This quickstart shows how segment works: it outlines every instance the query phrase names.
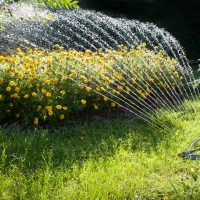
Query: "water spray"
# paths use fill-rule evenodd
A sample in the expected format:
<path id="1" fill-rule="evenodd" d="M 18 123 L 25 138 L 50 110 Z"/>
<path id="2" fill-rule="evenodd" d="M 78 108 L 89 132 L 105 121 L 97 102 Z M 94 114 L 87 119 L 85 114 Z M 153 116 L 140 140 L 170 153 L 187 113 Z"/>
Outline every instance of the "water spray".
<path id="1" fill-rule="evenodd" d="M 151 114 L 158 111 L 153 108 L 161 105 L 171 111 L 179 111 L 179 107 L 185 99 L 187 104 L 183 105 L 186 110 L 194 107 L 187 99 L 195 100 L 199 95 L 198 85 L 200 81 L 194 78 L 192 69 L 189 64 L 182 47 L 174 37 L 169 33 L 163 29 L 161 29 L 150 23 L 143 23 L 136 20 L 116 19 L 97 12 L 82 10 L 69 12 L 64 10 L 52 13 L 49 9 L 42 9 L 36 6 L 22 4 L 21 6 L 11 5 L 12 15 L 4 19 L 0 20 L 4 28 L 0 32 L 0 53 L 8 51 L 20 47 L 25 50 L 35 47 L 41 49 L 50 48 L 56 44 L 60 44 L 66 49 L 72 49 L 83 52 L 90 50 L 90 53 L 98 52 L 98 54 L 104 57 L 107 49 L 114 51 L 110 54 L 110 58 L 116 61 L 113 65 L 112 73 L 108 71 L 103 74 L 116 83 L 108 87 L 107 93 L 111 100 L 132 113 L 137 110 L 136 115 L 138 115 L 146 121 L 161 125 L 167 131 L 171 127 L 167 127 L 163 121 L 155 121 L 150 118 Z M 119 56 L 112 53 L 117 50 L 129 54 L 122 49 L 118 49 L 118 45 L 124 44 L 130 51 L 132 47 L 136 47 L 143 43 L 146 43 L 147 48 L 154 52 L 152 60 L 161 49 L 166 55 L 166 59 L 175 59 L 178 63 L 176 67 L 184 82 L 179 85 L 179 82 L 172 72 L 167 70 L 169 66 L 165 64 L 157 70 L 160 77 L 158 77 L 150 71 L 147 71 L 150 60 L 145 60 L 144 56 L 140 56 L 139 72 L 131 71 L 131 67 L 136 63 L 132 60 L 128 63 L 122 63 Z M 200 141 L 200 137 L 192 143 L 187 151 L 180 153 L 179 157 L 192 160 L 200 160 L 200 155 L 192 154 L 200 150 L 200 149 L 193 149 L 193 146 Z M 102 78 L 92 77 L 92 74 L 97 73 L 100 68 L 93 68 L 87 62 L 87 67 L 92 73 L 90 77 L 90 82 L 99 87 L 106 86 Z M 153 96 L 149 95 L 148 103 L 143 100 L 137 99 L 137 91 L 145 89 L 146 86 L 153 91 Z M 112 94 L 112 89 L 116 92 L 116 87 L 122 87 L 121 80 L 131 92 L 124 90 L 122 94 Z M 150 84 L 147 79 L 144 79 L 144 75 L 152 77 L 158 82 Z M 120 81 L 113 75 L 113 72 L 117 73 L 119 72 L 123 74 Z M 136 76 L 137 81 L 134 87 L 129 79 Z M 75 62 L 82 66 L 82 60 L 78 57 Z M 95 91 L 100 95 L 104 97 L 104 92 Z M 144 68 L 143 77 L 140 77 L 140 71 L 142 72 Z M 80 82 L 79 85 L 87 87 L 84 83 Z M 158 84 L 162 85 L 162 81 L 165 86 L 163 89 Z M 0 0 L 0 8 L 4 1 Z M 102 53 L 97 50 L 102 48 Z M 78 81 L 71 78 L 72 81 L 76 82 Z M 174 87 L 173 83 L 177 85 L 177 88 Z"/>

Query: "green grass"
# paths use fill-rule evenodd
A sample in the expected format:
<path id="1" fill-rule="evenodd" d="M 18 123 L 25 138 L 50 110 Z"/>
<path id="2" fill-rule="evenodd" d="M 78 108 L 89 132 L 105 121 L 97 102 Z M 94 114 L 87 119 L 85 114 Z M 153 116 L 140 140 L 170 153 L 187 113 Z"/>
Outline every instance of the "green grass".
<path id="1" fill-rule="evenodd" d="M 194 102 L 193 105 L 196 109 L 184 110 L 184 113 L 171 113 L 166 111 L 162 113 L 157 117 L 170 127 L 170 131 L 164 133 L 163 129 L 136 119 L 119 119 L 106 120 L 81 124 L 52 130 L 42 129 L 28 129 L 15 125 L 5 128 L 0 128 L 0 199 L 51 199 L 126 199 L 172 199 L 200 199 L 200 161 L 184 161 L 176 155 L 180 152 L 186 150 L 191 142 L 200 136 L 200 102 Z M 176 121 L 173 116 L 177 116 Z"/>

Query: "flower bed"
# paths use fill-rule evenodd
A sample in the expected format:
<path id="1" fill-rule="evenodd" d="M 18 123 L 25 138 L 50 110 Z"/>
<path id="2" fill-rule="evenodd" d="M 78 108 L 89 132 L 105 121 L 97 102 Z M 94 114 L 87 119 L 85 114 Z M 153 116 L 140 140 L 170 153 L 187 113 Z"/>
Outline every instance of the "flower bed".
<path id="1" fill-rule="evenodd" d="M 53 50 L 41 50 L 35 49 L 24 52 L 19 48 L 17 53 L 9 56 L 0 56 L 0 104 L 1 108 L 0 113 L 0 121 L 4 121 L 10 119 L 24 120 L 37 126 L 41 123 L 46 122 L 51 123 L 66 119 L 70 116 L 93 110 L 102 110 L 110 108 L 115 108 L 124 102 L 122 99 L 126 98 L 138 104 L 142 101 L 146 100 L 154 94 L 154 90 L 159 91 L 167 91 L 172 86 L 174 90 L 178 84 L 182 85 L 183 78 L 180 74 L 180 67 L 178 62 L 174 59 L 167 57 L 162 50 L 156 53 L 147 49 L 144 43 L 135 48 L 129 49 L 122 45 L 116 50 L 110 50 L 95 52 L 88 51 L 80 52 L 73 50 L 65 50 L 58 46 L 54 47 Z M 165 81 L 164 76 L 170 81 L 170 85 Z"/>

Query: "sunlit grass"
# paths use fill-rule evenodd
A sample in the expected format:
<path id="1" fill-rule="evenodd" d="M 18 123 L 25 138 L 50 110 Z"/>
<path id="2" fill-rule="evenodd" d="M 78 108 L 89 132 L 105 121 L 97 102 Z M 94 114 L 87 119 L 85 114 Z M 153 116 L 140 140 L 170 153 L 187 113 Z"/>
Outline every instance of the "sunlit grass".
<path id="1" fill-rule="evenodd" d="M 16 125 L 0 129 L 0 199 L 135 199 L 198 199 L 200 192 L 200 161 L 184 161 L 177 156 L 178 153 L 188 148 L 189 144 L 200 136 L 200 116 L 199 101 L 192 104 L 196 110 L 184 111 L 188 114 L 181 114 L 175 121 L 174 114 L 169 112 L 163 114 L 172 125 L 169 132 L 164 132 L 162 128 L 160 129 L 136 119 L 121 119 L 105 120 L 98 122 L 86 123 L 54 130 L 40 129 L 25 129 Z M 162 118 L 162 112 L 159 117 Z"/>

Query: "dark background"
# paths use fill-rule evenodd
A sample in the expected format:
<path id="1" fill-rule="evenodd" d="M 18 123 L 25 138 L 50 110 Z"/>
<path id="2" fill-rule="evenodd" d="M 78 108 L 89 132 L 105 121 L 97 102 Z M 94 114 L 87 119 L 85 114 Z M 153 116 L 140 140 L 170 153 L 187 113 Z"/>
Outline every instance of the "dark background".
<path id="1" fill-rule="evenodd" d="M 158 26 L 164 28 L 168 31 L 174 36 L 178 39 L 184 48 L 188 57 L 192 60 L 197 60 L 197 58 L 200 58 L 200 0 L 80 0 L 80 6 L 81 8 L 97 10 L 98 11 L 102 11 L 107 14 L 116 17 L 125 17 L 131 19 L 137 19 L 141 21 L 148 22 L 153 22 Z"/>

